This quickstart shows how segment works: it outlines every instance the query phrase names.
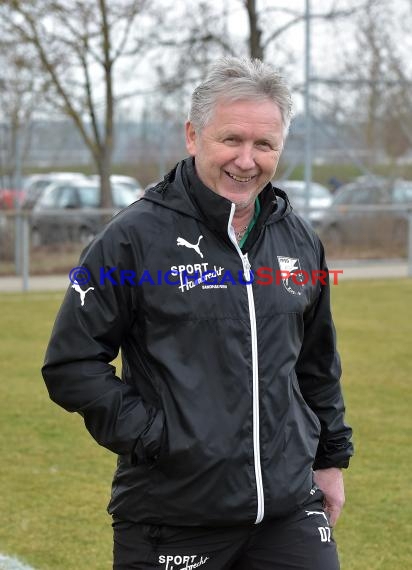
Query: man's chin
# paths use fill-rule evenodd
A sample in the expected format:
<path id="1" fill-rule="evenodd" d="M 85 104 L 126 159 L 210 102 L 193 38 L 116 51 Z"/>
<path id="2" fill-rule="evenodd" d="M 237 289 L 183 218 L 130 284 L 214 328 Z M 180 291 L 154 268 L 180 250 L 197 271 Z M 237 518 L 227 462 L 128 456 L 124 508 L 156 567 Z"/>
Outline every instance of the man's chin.
<path id="1" fill-rule="evenodd" d="M 250 208 L 254 203 L 255 202 L 255 198 L 244 201 L 234 201 L 235 205 L 235 211 L 238 213 Z"/>
<path id="2" fill-rule="evenodd" d="M 258 193 L 254 192 L 250 194 L 250 195 L 242 197 L 236 197 L 231 201 L 235 204 L 236 210 L 236 212 L 240 212 L 247 209 L 251 208 L 254 204 L 256 199 L 257 194 Z"/>
<path id="3" fill-rule="evenodd" d="M 242 195 L 237 194 L 234 192 L 222 192 L 223 196 L 230 201 L 235 204 L 237 210 L 242 210 L 247 208 L 254 204 L 256 196 L 257 195 L 255 189 Z"/>

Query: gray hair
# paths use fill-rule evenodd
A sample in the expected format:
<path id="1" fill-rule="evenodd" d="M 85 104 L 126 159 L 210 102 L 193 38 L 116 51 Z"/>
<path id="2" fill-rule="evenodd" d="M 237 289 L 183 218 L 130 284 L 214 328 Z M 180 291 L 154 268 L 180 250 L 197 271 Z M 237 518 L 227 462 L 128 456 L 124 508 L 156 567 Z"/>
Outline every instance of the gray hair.
<path id="1" fill-rule="evenodd" d="M 188 117 L 196 130 L 201 131 L 211 119 L 217 101 L 254 100 L 268 99 L 277 104 L 281 112 L 284 138 L 287 136 L 292 116 L 292 103 L 290 91 L 283 77 L 279 74 L 268 64 L 256 59 L 229 57 L 221 57 L 212 65 L 206 78 L 201 84 L 196 87 L 192 95 L 191 106 Z"/>

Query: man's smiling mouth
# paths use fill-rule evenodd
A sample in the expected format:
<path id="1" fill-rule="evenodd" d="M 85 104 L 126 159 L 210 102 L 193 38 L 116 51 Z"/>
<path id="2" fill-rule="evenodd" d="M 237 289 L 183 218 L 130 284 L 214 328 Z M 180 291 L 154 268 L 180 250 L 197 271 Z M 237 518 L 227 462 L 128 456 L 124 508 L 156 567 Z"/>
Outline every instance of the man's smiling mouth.
<path id="1" fill-rule="evenodd" d="M 233 174 L 227 171 L 224 172 L 229 176 L 229 177 L 238 182 L 246 183 L 252 180 L 255 176 L 244 177 L 236 175 Z"/>

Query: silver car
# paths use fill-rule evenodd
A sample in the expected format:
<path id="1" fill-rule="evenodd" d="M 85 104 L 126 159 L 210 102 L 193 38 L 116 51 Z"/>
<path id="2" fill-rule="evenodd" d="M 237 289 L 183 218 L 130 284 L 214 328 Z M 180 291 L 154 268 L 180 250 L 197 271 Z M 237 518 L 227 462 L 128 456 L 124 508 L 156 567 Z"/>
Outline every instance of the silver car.
<path id="1" fill-rule="evenodd" d="M 332 248 L 340 250 L 347 247 L 369 249 L 372 253 L 387 252 L 395 250 L 401 255 L 406 246 L 408 227 L 408 211 L 412 211 L 412 181 L 398 180 L 390 180 L 378 177 L 362 177 L 352 183 L 340 187 L 335 196 L 331 207 L 325 216 L 319 229 L 319 233 L 323 241 Z"/>
<path id="2" fill-rule="evenodd" d="M 51 172 L 42 174 L 28 176 L 25 180 L 23 188 L 24 197 L 23 197 L 21 205 L 23 209 L 32 209 L 47 187 L 54 183 L 71 181 L 86 180 L 87 178 L 84 174 L 76 172 Z"/>
<path id="3" fill-rule="evenodd" d="M 306 213 L 306 185 L 305 181 L 297 180 L 283 180 L 279 181 L 272 181 L 273 184 L 286 192 L 293 208 L 297 213 L 303 217 L 308 219 L 312 226 L 319 227 L 325 213 L 331 204 L 333 199 L 329 189 L 318 183 L 312 181 L 310 185 L 308 209 Z"/>
<path id="4" fill-rule="evenodd" d="M 134 178 L 129 176 L 119 175 L 111 175 L 110 178 L 111 183 L 119 186 L 123 186 L 132 190 L 135 192 L 135 200 L 139 199 L 143 196 L 144 192 L 142 186 L 138 180 Z M 97 181 L 101 180 L 98 175 L 93 175 L 88 178 Z"/>
<path id="5" fill-rule="evenodd" d="M 71 181 L 56 183 L 48 186 L 33 208 L 31 218 L 31 242 L 35 247 L 44 244 L 69 241 L 87 244 L 103 227 L 108 220 L 107 214 L 102 214 L 99 209 L 100 199 L 100 184 L 95 180 L 86 179 L 82 181 Z M 111 216 L 137 200 L 135 189 L 124 186 L 126 185 L 112 183 L 112 194 L 114 207 Z"/>

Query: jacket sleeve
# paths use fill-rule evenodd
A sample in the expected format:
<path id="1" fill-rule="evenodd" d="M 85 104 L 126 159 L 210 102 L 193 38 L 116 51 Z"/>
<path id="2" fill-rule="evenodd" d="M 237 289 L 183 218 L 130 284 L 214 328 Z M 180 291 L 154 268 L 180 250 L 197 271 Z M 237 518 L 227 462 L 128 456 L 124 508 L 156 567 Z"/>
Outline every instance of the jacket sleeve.
<path id="1" fill-rule="evenodd" d="M 144 402 L 136 388 L 125 383 L 116 375 L 115 369 L 110 363 L 118 354 L 123 339 L 129 332 L 134 319 L 133 292 L 130 286 L 118 284 L 118 276 L 101 280 L 101 274 L 115 268 L 133 269 L 129 242 L 115 224 L 111 224 L 82 255 L 80 265 L 89 272 L 90 280 L 80 286 L 86 292 L 82 307 L 80 293 L 70 285 L 58 314 L 47 350 L 42 373 L 51 399 L 68 411 L 80 413 L 88 430 L 99 444 L 118 454 L 130 454 L 132 462 L 146 462 L 156 455 L 162 437 L 164 420 L 162 411 Z"/>
<path id="2" fill-rule="evenodd" d="M 304 324 L 304 338 L 296 369 L 297 376 L 301 392 L 306 402 L 319 419 L 321 427 L 320 437 L 316 456 L 313 468 L 318 469 L 333 467 L 348 467 L 349 459 L 353 454 L 353 446 L 351 442 L 352 429 L 344 423 L 345 408 L 340 384 L 341 366 L 339 355 L 336 346 L 336 336 L 330 308 L 330 291 L 329 278 L 326 285 L 320 285 L 320 292 L 318 298 L 305 317 Z M 321 269 L 327 271 L 322 247 L 321 254 Z"/>

